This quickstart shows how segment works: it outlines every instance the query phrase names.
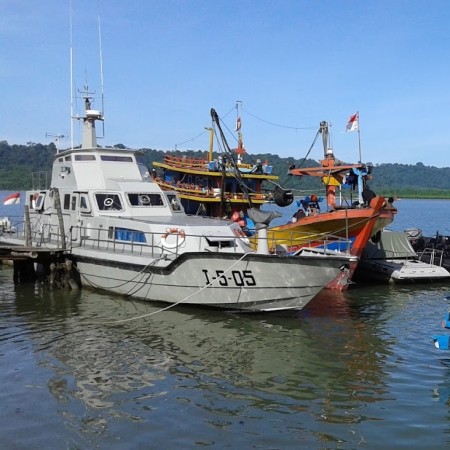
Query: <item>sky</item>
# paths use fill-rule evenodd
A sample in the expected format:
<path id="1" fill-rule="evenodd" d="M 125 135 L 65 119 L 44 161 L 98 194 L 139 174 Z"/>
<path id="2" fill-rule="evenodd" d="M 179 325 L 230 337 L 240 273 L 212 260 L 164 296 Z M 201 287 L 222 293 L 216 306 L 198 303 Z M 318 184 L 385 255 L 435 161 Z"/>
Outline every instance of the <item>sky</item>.
<path id="1" fill-rule="evenodd" d="M 160 150 L 208 150 L 209 135 L 205 128 L 211 127 L 210 109 L 214 108 L 223 122 L 231 148 L 236 146 L 235 121 L 240 116 L 245 147 L 250 154 L 267 153 L 300 159 L 306 155 L 314 140 L 321 121 L 329 122 L 334 156 L 346 162 L 358 162 L 360 151 L 362 162 L 413 164 L 440 167 L 450 167 L 450 2 L 445 0 L 54 0 L 0 0 L 0 139 L 12 144 L 57 142 L 61 148 L 70 148 L 72 127 L 74 145 L 80 144 L 79 121 L 71 121 L 70 116 L 84 113 L 80 92 L 87 85 L 94 98 L 92 108 L 104 111 L 104 127 L 97 125 L 101 146 L 121 144 L 131 148 L 150 148 Z M 345 132 L 349 117 L 359 111 L 359 132 Z M 308 156 L 316 160 L 324 156 L 321 145 L 316 144 Z"/>

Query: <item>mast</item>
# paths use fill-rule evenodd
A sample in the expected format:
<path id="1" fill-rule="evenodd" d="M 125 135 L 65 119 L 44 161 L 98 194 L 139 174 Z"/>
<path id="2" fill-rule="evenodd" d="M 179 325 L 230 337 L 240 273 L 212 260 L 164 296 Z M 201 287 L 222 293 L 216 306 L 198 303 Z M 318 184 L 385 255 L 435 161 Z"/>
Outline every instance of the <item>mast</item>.
<path id="1" fill-rule="evenodd" d="M 71 127 L 70 135 L 71 143 L 71 149 L 74 149 L 74 141 L 73 120 L 83 120 L 82 135 L 82 148 L 88 149 L 97 147 L 97 137 L 95 127 L 95 121 L 104 121 L 104 88 L 103 73 L 102 50 L 100 22 L 100 18 L 98 18 L 98 29 L 99 49 L 100 67 L 101 91 L 102 111 L 95 110 L 91 108 L 92 95 L 95 94 L 88 91 L 87 82 L 84 88 L 84 93 L 83 97 L 85 106 L 85 117 L 75 116 L 74 113 L 74 97 L 73 74 L 73 39 L 72 0 L 70 0 L 70 87 L 71 93 L 70 98 L 71 105 L 70 109 Z M 102 137 L 104 137 L 104 131 Z"/>
<path id="2" fill-rule="evenodd" d="M 236 110 L 237 114 L 236 121 L 236 131 L 238 134 L 238 143 L 237 147 L 235 151 L 237 155 L 237 162 L 238 164 L 242 163 L 242 156 L 245 152 L 245 149 L 243 143 L 243 139 L 241 129 L 241 116 L 239 110 L 242 106 L 242 101 L 237 101 L 236 104 Z"/>
<path id="3" fill-rule="evenodd" d="M 322 166 L 325 168 L 332 168 L 335 164 L 335 157 L 332 148 L 330 144 L 330 140 L 328 124 L 326 121 L 320 122 L 320 127 L 319 131 L 322 135 L 323 147 L 324 155 L 324 159 L 320 161 Z M 326 183 L 326 191 L 327 203 L 330 207 L 334 208 L 336 205 L 336 185 L 330 182 L 332 179 L 328 179 Z"/>
<path id="4" fill-rule="evenodd" d="M 208 162 L 211 162 L 213 159 L 213 142 L 214 131 L 212 127 L 205 127 L 205 130 L 209 131 L 209 147 L 208 158 Z"/>
<path id="5" fill-rule="evenodd" d="M 97 148 L 97 139 L 95 127 L 95 120 L 103 121 L 103 117 L 100 111 L 91 109 L 91 103 L 92 97 L 89 95 L 93 94 L 88 92 L 87 85 L 85 88 L 84 100 L 85 102 L 85 117 L 76 117 L 83 120 L 82 137 L 82 148 L 86 149 Z"/>
<path id="6" fill-rule="evenodd" d="M 73 136 L 74 132 L 73 128 L 73 119 L 74 115 L 73 106 L 73 40 L 72 17 L 72 1 L 70 1 L 70 140 L 71 140 L 70 144 L 70 148 L 73 149 Z"/>

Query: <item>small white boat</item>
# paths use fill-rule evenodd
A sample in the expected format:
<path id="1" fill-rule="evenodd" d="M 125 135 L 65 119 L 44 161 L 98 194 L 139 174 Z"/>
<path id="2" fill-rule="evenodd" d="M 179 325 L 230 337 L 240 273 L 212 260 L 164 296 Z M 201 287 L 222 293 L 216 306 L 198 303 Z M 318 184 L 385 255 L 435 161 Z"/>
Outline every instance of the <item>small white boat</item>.
<path id="1" fill-rule="evenodd" d="M 399 232 L 383 230 L 377 242 L 369 241 L 365 248 L 361 259 L 358 264 L 356 277 L 359 279 L 370 279 L 391 282 L 417 282 L 441 280 L 450 278 L 450 274 L 445 268 L 428 262 L 422 261 L 414 250 L 407 236 L 404 232 Z"/>
<path id="2" fill-rule="evenodd" d="M 57 153 L 53 165 L 50 189 L 26 192 L 24 225 L 15 237 L 0 237 L 0 243 L 18 246 L 14 253 L 16 257 L 22 251 L 41 265 L 40 272 L 50 276 L 55 266 L 69 259 L 68 267 L 74 267 L 81 285 L 141 299 L 166 302 L 172 304 L 191 304 L 249 311 L 264 311 L 303 308 L 329 282 L 348 267 L 357 258 L 341 254 L 326 256 L 288 256 L 269 252 L 262 232 L 258 249 L 254 251 L 237 223 L 186 215 L 176 192 L 163 191 L 151 177 L 139 151 L 98 147 L 95 129 L 95 122 L 103 119 L 102 113 L 91 108 L 91 99 L 86 92 L 81 146 Z M 46 259 L 42 258 L 39 249 L 46 249 Z"/>

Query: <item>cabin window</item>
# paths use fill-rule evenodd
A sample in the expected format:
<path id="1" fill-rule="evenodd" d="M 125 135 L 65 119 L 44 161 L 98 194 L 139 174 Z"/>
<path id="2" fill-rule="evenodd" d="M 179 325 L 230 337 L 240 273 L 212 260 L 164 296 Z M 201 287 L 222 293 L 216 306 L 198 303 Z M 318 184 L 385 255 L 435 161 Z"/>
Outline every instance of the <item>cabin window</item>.
<path id="1" fill-rule="evenodd" d="M 91 210 L 88 198 L 86 194 L 82 194 L 80 197 L 80 211 L 84 213 L 90 213 L 91 211 Z"/>
<path id="2" fill-rule="evenodd" d="M 121 162 L 133 162 L 133 158 L 130 156 L 124 156 L 106 155 L 101 155 L 101 159 L 102 161 Z"/>
<path id="3" fill-rule="evenodd" d="M 80 154 L 82 155 L 75 155 L 75 161 L 91 161 L 96 159 L 95 155 L 86 155 Z"/>
<path id="4" fill-rule="evenodd" d="M 45 193 L 41 193 L 37 194 L 34 194 L 32 200 L 32 207 L 36 210 L 40 210 L 43 208 L 44 204 L 45 197 Z"/>
<path id="5" fill-rule="evenodd" d="M 71 161 L 71 155 L 67 156 L 65 156 L 64 160 L 67 161 Z"/>
<path id="6" fill-rule="evenodd" d="M 115 240 L 144 243 L 146 242 L 145 234 L 141 231 L 123 228 L 115 228 L 115 235 L 114 233 Z"/>
<path id="7" fill-rule="evenodd" d="M 138 167 L 143 181 L 149 181 L 150 179 L 150 174 L 146 166 L 142 164 L 138 164 Z"/>
<path id="8" fill-rule="evenodd" d="M 71 210 L 74 211 L 76 210 L 77 197 L 74 195 L 72 195 L 71 200 Z"/>
<path id="9" fill-rule="evenodd" d="M 119 194 L 106 194 L 102 193 L 95 195 L 98 208 L 101 211 L 119 211 L 123 210 L 122 204 L 120 198 Z"/>
<path id="10" fill-rule="evenodd" d="M 160 194 L 150 193 L 128 193 L 128 199 L 131 206 L 146 206 L 144 207 L 152 206 L 150 207 L 159 206 L 164 206 L 163 200 Z"/>
<path id="11" fill-rule="evenodd" d="M 65 210 L 69 210 L 70 208 L 70 194 L 65 194 L 64 196 L 63 209 Z"/>
<path id="12" fill-rule="evenodd" d="M 180 202 L 176 195 L 172 194 L 167 194 L 167 197 L 172 210 L 176 212 L 177 211 L 181 211 L 181 207 Z"/>

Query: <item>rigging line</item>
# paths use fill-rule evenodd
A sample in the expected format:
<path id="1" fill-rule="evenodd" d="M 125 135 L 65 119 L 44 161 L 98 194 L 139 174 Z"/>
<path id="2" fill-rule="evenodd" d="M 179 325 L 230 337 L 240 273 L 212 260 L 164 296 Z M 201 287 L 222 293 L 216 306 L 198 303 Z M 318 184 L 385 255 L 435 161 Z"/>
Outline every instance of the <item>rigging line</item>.
<path id="1" fill-rule="evenodd" d="M 186 301 L 192 297 L 196 295 L 212 285 L 212 284 L 218 280 L 218 279 L 212 281 L 195 292 L 189 295 L 183 299 L 177 302 L 171 304 L 166 307 L 160 309 L 155 311 L 138 316 L 111 322 L 104 322 L 104 324 L 113 324 L 111 325 L 118 324 L 128 322 L 141 319 L 147 317 L 152 316 L 159 313 L 170 309 Z M 234 267 L 248 255 L 256 252 L 247 252 L 227 269 L 222 275 L 222 276 L 228 273 Z"/>
<path id="2" fill-rule="evenodd" d="M 207 133 L 206 129 L 205 131 L 204 131 L 196 136 L 183 142 L 176 144 L 175 143 L 175 148 L 178 148 L 176 147 L 181 146 L 187 143 L 195 140 L 203 135 Z"/>
<path id="3" fill-rule="evenodd" d="M 226 113 L 224 113 L 226 114 L 222 116 L 222 118 L 226 118 L 232 111 L 236 109 L 236 105 L 235 105 Z"/>
<path id="4" fill-rule="evenodd" d="M 175 149 L 177 146 L 181 146 L 189 142 L 193 141 L 198 138 L 207 133 L 207 130 L 204 131 L 196 136 L 183 142 L 176 144 L 175 145 Z M 235 108 L 235 106 L 234 106 L 223 116 L 224 118 L 227 117 Z"/>
<path id="5" fill-rule="evenodd" d="M 312 150 L 315 144 L 320 133 L 320 128 L 317 132 L 312 144 L 311 145 L 308 151 L 299 164 L 299 167 L 301 167 L 305 162 Z"/>
<path id="6" fill-rule="evenodd" d="M 261 118 L 255 115 L 244 108 L 242 110 L 251 116 L 258 120 L 268 124 L 274 126 L 281 128 L 291 129 L 298 130 L 309 130 L 317 128 L 315 127 L 298 127 L 283 125 L 274 123 Z"/>

